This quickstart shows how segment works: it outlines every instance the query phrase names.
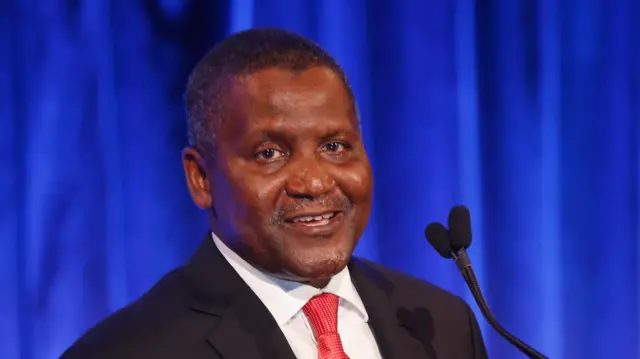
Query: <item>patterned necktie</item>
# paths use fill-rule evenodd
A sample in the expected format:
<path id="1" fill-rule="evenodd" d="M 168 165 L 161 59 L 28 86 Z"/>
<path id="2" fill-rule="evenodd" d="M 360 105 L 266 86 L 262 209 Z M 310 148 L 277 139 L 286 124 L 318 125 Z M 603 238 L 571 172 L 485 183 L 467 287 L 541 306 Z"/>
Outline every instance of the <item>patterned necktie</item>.
<path id="1" fill-rule="evenodd" d="M 337 319 L 339 299 L 335 294 L 324 293 L 313 298 L 307 302 L 303 308 L 303 311 L 308 319 L 313 330 L 317 342 L 318 350 L 318 359 L 350 359 L 344 351 L 337 327 Z"/>

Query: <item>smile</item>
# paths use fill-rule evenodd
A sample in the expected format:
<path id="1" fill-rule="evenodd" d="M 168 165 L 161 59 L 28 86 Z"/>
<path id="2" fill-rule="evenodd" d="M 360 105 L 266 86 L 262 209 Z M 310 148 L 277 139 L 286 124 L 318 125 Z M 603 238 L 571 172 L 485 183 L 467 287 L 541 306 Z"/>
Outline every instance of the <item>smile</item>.
<path id="1" fill-rule="evenodd" d="M 344 217 L 344 213 L 340 211 L 327 211 L 329 212 L 298 215 L 290 218 L 285 221 L 290 229 L 309 235 L 328 235 L 335 232 L 339 227 L 340 229 Z"/>
<path id="2" fill-rule="evenodd" d="M 318 215 L 314 215 L 302 216 L 294 217 L 290 222 L 294 223 L 298 223 L 306 225 L 320 225 L 327 224 L 338 212 L 331 212 Z"/>

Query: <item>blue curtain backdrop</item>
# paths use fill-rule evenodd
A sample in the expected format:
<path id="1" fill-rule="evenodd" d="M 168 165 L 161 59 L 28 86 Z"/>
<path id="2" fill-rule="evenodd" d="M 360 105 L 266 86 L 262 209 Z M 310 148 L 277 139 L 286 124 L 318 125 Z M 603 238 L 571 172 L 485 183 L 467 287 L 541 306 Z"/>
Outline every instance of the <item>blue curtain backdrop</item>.
<path id="1" fill-rule="evenodd" d="M 180 151 L 186 140 L 181 95 L 188 71 L 207 48 L 229 33 L 255 26 L 280 26 L 313 37 L 339 59 L 352 80 L 362 115 L 366 141 L 376 176 L 375 211 L 358 254 L 439 284 L 473 302 L 453 264 L 438 257 L 422 237 L 427 222 L 445 219 L 450 206 L 461 203 L 471 207 L 475 237 L 470 252 L 492 309 L 506 327 L 552 358 L 640 358 L 640 22 L 640 5 L 632 0 L 488 0 L 300 1 L 294 0 L 180 1 L 93 0 L 89 1 L 12 0 L 0 4 L 0 358 L 54 359 L 91 325 L 143 293 L 167 271 L 183 262 L 197 248 L 207 225 L 187 195 L 180 163 Z M 481 320 L 491 358 L 521 358 Z"/>

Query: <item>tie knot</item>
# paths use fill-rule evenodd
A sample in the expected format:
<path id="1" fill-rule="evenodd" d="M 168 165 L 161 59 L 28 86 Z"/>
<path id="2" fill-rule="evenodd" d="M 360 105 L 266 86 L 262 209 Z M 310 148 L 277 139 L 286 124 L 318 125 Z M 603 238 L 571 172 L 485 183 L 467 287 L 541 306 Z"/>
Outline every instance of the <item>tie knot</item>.
<path id="1" fill-rule="evenodd" d="M 328 293 L 324 293 L 310 299 L 303 308 L 303 311 L 308 319 L 313 330 L 317 338 L 325 334 L 332 333 L 337 333 L 337 315 L 338 311 L 339 297 L 333 294 Z"/>

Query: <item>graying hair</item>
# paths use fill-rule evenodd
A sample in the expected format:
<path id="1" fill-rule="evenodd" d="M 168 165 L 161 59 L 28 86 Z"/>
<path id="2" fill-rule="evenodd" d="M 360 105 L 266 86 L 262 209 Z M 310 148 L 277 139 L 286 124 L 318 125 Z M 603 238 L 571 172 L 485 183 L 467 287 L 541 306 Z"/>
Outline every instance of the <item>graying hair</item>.
<path id="1" fill-rule="evenodd" d="M 269 68 L 280 68 L 295 71 L 300 71 L 319 66 L 327 67 L 338 75 L 354 105 L 354 110 L 360 124 L 358 111 L 352 89 L 344 72 L 335 59 L 318 45 L 310 40 L 299 35 L 280 29 L 252 29 L 234 34 L 210 50 L 198 63 L 190 74 L 185 93 L 184 100 L 187 114 L 188 136 L 189 145 L 201 151 L 205 155 L 213 155 L 216 147 L 216 137 L 215 128 L 224 118 L 225 97 L 232 79 Z"/>

